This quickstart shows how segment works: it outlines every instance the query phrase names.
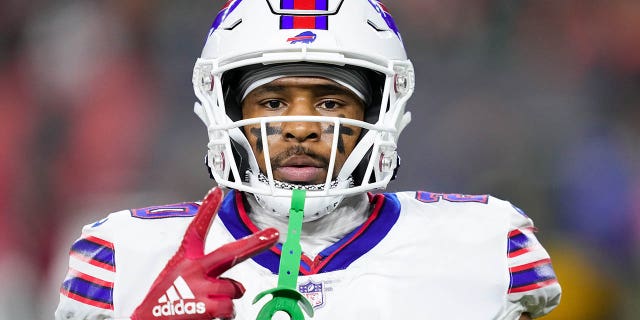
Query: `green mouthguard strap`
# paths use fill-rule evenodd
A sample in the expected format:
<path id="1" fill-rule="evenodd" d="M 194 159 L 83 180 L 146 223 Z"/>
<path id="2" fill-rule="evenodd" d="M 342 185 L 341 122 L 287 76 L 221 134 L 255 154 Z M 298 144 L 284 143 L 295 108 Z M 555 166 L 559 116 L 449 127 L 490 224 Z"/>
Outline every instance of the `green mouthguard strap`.
<path id="1" fill-rule="evenodd" d="M 253 302 L 254 304 L 267 294 L 271 294 L 274 297 L 264 305 L 258 315 L 256 320 L 271 320 L 274 314 L 280 310 L 288 314 L 292 320 L 305 320 L 302 309 L 311 317 L 313 317 L 313 309 L 309 301 L 301 294 L 296 289 L 302 251 L 300 243 L 300 237 L 304 214 L 304 206 L 306 190 L 294 189 L 292 195 L 287 238 L 283 245 L 281 255 L 279 267 L 277 287 L 262 292 L 257 295 Z"/>

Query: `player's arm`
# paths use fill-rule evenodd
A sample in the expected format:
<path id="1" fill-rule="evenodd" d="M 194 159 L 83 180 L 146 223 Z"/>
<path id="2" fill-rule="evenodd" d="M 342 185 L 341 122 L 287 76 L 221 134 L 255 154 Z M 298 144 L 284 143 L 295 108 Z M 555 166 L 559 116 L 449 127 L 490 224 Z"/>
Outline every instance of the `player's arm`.
<path id="1" fill-rule="evenodd" d="M 110 230 L 111 226 L 106 219 L 84 227 L 80 238 L 75 241 L 69 252 L 69 266 L 67 274 L 60 288 L 60 299 L 55 315 L 55 319 L 86 319 L 113 318 L 113 291 L 115 275 L 115 252 Z"/>
<path id="2" fill-rule="evenodd" d="M 511 280 L 509 284 L 508 293 L 507 309 L 518 314 L 522 314 L 519 319 L 528 319 L 537 318 L 547 314 L 559 304 L 561 295 L 561 288 L 556 277 L 549 254 L 535 236 L 536 229 L 532 220 L 520 210 L 514 207 L 510 207 L 510 228 L 507 235 L 507 256 L 508 272 Z"/>
<path id="3" fill-rule="evenodd" d="M 214 189 L 205 198 L 196 215 L 188 227 L 178 250 L 157 277 L 143 300 L 129 318 L 133 320 L 173 320 L 230 319 L 234 317 L 233 300 L 241 297 L 245 291 L 243 285 L 231 279 L 218 277 L 225 271 L 250 257 L 267 249 L 277 242 L 279 235 L 275 229 L 267 229 L 235 242 L 229 243 L 208 254 L 204 255 L 204 244 L 209 227 L 216 214 L 222 199 L 222 192 L 218 189 Z M 70 268 L 60 290 L 60 302 L 55 314 L 55 319 L 75 320 L 86 319 L 114 319 L 113 290 L 116 276 L 115 251 L 108 221 L 104 220 L 93 225 L 84 228 L 82 237 L 74 243 L 70 252 Z M 194 301 L 196 314 L 166 315 L 158 305 L 167 291 L 177 284 L 187 286 Z"/>
<path id="4" fill-rule="evenodd" d="M 242 297 L 245 290 L 242 284 L 234 280 L 220 277 L 221 274 L 237 264 L 271 247 L 278 241 L 279 235 L 276 229 L 270 228 L 258 232 L 250 236 L 225 245 L 208 254 L 204 255 L 204 244 L 211 222 L 216 215 L 222 199 L 222 192 L 219 188 L 215 188 L 206 196 L 195 217 L 188 227 L 178 250 L 174 256 L 169 260 L 152 285 L 143 301 L 138 306 L 131 316 L 131 320 L 208 320 L 213 318 L 228 319 L 234 318 L 235 314 L 232 300 Z M 166 300 L 166 292 L 177 284 L 189 289 L 195 308 L 190 312 L 185 312 L 166 314 L 157 306 L 162 299 Z"/>

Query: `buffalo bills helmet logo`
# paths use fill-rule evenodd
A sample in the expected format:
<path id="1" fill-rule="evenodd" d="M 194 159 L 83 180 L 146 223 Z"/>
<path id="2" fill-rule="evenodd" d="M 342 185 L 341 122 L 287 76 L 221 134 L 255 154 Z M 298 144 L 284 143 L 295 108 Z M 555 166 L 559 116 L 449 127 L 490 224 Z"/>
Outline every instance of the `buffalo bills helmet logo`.
<path id="1" fill-rule="evenodd" d="M 287 41 L 288 42 L 292 44 L 299 43 L 303 43 L 308 44 L 314 42 L 316 38 L 316 34 L 310 31 L 305 31 L 293 37 L 288 38 Z"/>

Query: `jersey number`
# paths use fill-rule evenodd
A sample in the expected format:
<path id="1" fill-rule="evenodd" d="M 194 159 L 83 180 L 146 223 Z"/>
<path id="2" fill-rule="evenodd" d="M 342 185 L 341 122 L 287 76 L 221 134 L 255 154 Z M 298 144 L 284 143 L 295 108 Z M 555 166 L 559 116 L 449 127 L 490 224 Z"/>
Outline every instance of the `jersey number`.
<path id="1" fill-rule="evenodd" d="M 134 209 L 130 210 L 133 217 L 144 219 L 154 219 L 176 217 L 189 217 L 194 216 L 197 212 L 199 206 L 195 203 L 181 203 L 169 205 L 150 207 L 138 209 Z"/>
<path id="2" fill-rule="evenodd" d="M 435 193 L 423 191 L 416 191 L 416 200 L 426 203 L 432 203 L 437 202 L 441 199 L 452 202 L 474 202 L 487 204 L 489 196 L 487 195 L 476 195 L 454 194 Z"/>

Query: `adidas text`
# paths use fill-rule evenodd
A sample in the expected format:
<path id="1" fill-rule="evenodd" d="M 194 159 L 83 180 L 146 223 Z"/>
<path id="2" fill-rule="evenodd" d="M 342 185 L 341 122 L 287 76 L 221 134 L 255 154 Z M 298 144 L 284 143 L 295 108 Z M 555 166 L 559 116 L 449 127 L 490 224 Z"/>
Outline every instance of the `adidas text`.
<path id="1" fill-rule="evenodd" d="M 170 316 L 179 315 L 201 314 L 205 313 L 206 309 L 204 302 L 186 302 L 186 304 L 183 300 L 179 300 L 173 304 L 170 301 L 165 304 L 161 305 L 156 305 L 152 310 L 154 317 Z"/>

